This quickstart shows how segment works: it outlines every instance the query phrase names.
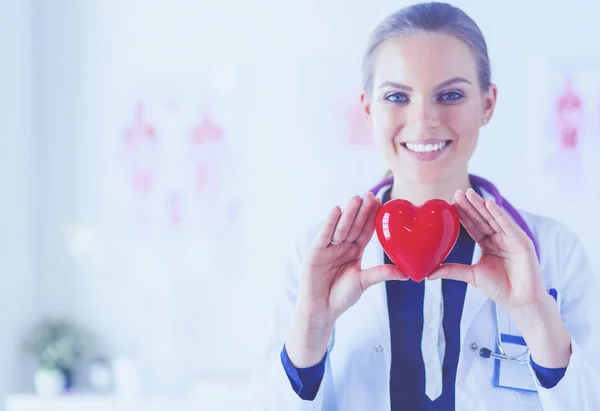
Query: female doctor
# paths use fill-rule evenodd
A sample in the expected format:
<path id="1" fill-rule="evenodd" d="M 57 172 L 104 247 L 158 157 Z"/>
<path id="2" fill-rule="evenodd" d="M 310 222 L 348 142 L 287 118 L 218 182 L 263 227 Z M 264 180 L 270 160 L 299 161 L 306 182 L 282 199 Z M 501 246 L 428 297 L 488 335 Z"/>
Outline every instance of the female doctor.
<path id="1" fill-rule="evenodd" d="M 591 346 L 599 326 L 590 310 L 591 304 L 600 300 L 584 249 L 575 235 L 553 220 L 513 209 L 492 184 L 467 172 L 467 164 L 475 148 L 480 130 L 492 119 L 498 90 L 490 81 L 490 67 L 486 43 L 477 25 L 460 9 L 443 3 L 425 3 L 404 8 L 389 16 L 373 32 L 364 59 L 362 105 L 380 151 L 389 166 L 391 177 L 362 197 L 352 197 L 343 210 L 336 206 L 322 223 L 310 230 L 295 248 L 276 315 L 274 335 L 251 395 L 251 410 L 415 411 L 422 410 L 600 410 L 600 353 Z M 374 232 L 376 215 L 382 203 L 398 197 L 419 205 L 435 197 L 453 203 L 461 219 L 461 234 L 449 257 L 425 282 L 412 282 L 386 256 Z"/>

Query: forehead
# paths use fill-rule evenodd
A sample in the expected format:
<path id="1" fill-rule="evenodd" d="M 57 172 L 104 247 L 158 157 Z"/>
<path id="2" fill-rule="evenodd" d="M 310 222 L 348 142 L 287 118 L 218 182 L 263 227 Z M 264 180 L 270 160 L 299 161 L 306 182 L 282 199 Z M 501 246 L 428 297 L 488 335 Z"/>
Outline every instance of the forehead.
<path id="1" fill-rule="evenodd" d="M 374 84 L 376 88 L 383 81 L 398 81 L 413 87 L 433 85 L 454 77 L 463 77 L 475 84 L 477 80 L 477 72 L 475 60 L 472 53 L 467 44 L 455 37 L 443 34 L 434 34 L 422 33 L 392 38 L 381 44 L 376 53 L 373 69 Z"/>

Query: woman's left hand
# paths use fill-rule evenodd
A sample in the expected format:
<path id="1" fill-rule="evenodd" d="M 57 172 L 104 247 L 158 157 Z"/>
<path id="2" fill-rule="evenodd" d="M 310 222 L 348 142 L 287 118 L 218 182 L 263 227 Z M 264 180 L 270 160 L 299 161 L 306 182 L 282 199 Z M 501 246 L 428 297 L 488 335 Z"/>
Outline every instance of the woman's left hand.
<path id="1" fill-rule="evenodd" d="M 480 260 L 473 265 L 443 264 L 427 280 L 443 278 L 465 281 L 480 289 L 485 295 L 507 310 L 521 332 L 530 350 L 533 359 L 537 364 L 549 368 L 562 368 L 568 366 L 572 352 L 570 337 L 554 299 L 546 292 L 542 279 L 541 272 L 533 242 L 519 226 L 491 199 L 484 201 L 474 190 L 470 189 L 465 193 L 457 192 L 453 203 L 465 228 L 480 247 L 482 252 Z"/>
<path id="2" fill-rule="evenodd" d="M 466 193 L 457 191 L 453 204 L 459 215 L 461 222 L 470 235 L 479 244 L 482 254 L 480 260 L 473 265 L 451 264 L 442 264 L 427 280 L 442 278 L 465 281 L 481 290 L 486 296 L 502 306 L 509 312 L 536 307 L 547 295 L 543 284 L 534 244 L 524 231 L 491 199 L 485 200 L 472 189 L 468 189 Z"/>

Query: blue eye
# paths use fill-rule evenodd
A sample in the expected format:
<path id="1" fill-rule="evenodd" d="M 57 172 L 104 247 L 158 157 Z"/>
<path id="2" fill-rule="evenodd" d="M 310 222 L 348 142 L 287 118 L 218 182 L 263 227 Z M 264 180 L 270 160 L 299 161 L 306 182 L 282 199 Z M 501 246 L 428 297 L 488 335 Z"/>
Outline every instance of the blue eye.
<path id="1" fill-rule="evenodd" d="M 448 91 L 450 92 L 445 92 L 440 95 L 437 99 L 437 101 L 446 102 L 452 102 L 457 101 L 463 98 L 464 96 L 463 94 L 457 91 Z"/>
<path id="2" fill-rule="evenodd" d="M 408 102 L 409 100 L 407 95 L 403 93 L 391 93 L 385 97 L 386 100 L 391 102 L 394 103 L 401 103 Z"/>

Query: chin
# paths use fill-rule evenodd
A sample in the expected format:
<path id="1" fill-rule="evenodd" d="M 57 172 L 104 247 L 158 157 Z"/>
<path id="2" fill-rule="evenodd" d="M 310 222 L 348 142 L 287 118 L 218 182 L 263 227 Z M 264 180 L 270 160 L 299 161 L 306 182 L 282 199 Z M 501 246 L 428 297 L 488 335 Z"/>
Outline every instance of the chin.
<path id="1" fill-rule="evenodd" d="M 409 169 L 402 168 L 397 170 L 396 175 L 405 176 L 407 180 L 418 183 L 425 184 L 433 184 L 445 182 L 447 180 L 451 173 L 446 167 L 438 167 L 430 165 L 424 165 L 421 167 L 412 167 Z"/>

